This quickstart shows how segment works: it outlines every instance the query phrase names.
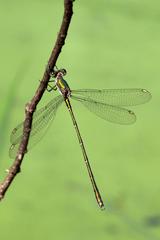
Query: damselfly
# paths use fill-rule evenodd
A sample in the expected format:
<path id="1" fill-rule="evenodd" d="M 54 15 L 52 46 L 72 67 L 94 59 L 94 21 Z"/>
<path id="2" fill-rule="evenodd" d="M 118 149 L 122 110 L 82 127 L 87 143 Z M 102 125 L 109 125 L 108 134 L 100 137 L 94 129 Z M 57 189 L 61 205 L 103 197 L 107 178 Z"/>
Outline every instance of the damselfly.
<path id="1" fill-rule="evenodd" d="M 78 139 L 83 155 L 83 156 L 93 188 L 98 205 L 102 209 L 104 208 L 104 204 L 93 175 L 84 144 L 73 111 L 70 99 L 76 100 L 83 104 L 87 109 L 94 113 L 98 116 L 103 119 L 114 123 L 125 124 L 131 124 L 136 121 L 136 117 L 134 113 L 130 110 L 123 107 L 128 106 L 132 106 L 142 104 L 149 101 L 151 98 L 151 94 L 147 90 L 138 88 L 124 89 L 107 89 L 101 90 L 93 89 L 89 89 L 71 90 L 68 84 L 63 77 L 66 72 L 63 68 L 54 72 L 54 79 L 52 80 L 55 84 L 52 88 L 49 84 L 50 89 L 47 91 L 55 90 L 59 89 L 60 95 L 51 100 L 47 105 L 41 108 L 34 113 L 31 132 L 28 146 L 28 150 L 36 143 L 40 140 L 46 131 L 49 125 L 55 117 L 57 110 L 64 101 L 71 116 L 72 121 L 75 128 Z M 23 130 L 23 122 L 13 129 L 10 139 L 12 145 L 10 146 L 9 154 L 11 158 L 15 157 L 17 151 L 22 138 Z"/>

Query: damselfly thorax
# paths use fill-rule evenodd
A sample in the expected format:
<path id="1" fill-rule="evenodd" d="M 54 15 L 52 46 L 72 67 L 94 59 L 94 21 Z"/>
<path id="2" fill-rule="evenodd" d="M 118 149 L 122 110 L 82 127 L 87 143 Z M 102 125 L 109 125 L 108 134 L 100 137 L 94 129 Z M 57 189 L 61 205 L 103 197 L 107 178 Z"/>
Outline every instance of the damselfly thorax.
<path id="1" fill-rule="evenodd" d="M 58 72 L 55 80 L 55 83 L 59 92 L 61 93 L 59 94 L 62 94 L 65 99 L 69 97 L 70 97 L 71 93 L 71 90 L 68 84 L 64 79 L 63 77 L 63 73 L 62 72 Z"/>

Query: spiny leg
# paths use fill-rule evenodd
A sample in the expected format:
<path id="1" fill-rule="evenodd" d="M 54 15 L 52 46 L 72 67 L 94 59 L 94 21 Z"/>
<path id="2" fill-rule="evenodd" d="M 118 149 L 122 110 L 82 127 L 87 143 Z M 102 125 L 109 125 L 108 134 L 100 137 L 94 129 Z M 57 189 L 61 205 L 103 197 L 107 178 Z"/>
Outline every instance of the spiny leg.
<path id="1" fill-rule="evenodd" d="M 57 89 L 56 85 L 52 86 L 49 84 L 48 83 L 46 90 L 49 92 L 54 91 L 52 90 L 56 91 Z M 49 87 L 49 88 L 48 89 L 48 87 Z"/>

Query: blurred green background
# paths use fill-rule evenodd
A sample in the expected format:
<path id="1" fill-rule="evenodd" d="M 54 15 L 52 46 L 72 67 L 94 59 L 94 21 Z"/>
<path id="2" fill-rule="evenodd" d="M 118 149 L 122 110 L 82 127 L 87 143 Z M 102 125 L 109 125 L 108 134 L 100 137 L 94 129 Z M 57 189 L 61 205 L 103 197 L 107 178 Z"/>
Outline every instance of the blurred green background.
<path id="1" fill-rule="evenodd" d="M 140 87 L 148 89 L 152 93 L 153 99 L 147 104 L 131 108 L 137 114 L 137 122 L 129 126 L 123 126 L 109 123 L 95 116 L 78 103 L 73 102 L 73 106 L 87 150 L 92 167 L 106 206 L 106 211 L 100 211 L 95 200 L 72 123 L 69 115 L 64 105 L 59 110 L 55 120 L 45 137 L 35 148 L 26 155 L 22 166 L 22 170 L 8 191 L 5 198 L 0 204 L 0 238 L 6 240 L 11 239 L 44 239 L 48 240 L 55 239 L 65 240 L 78 239 L 92 240 L 103 239 L 150 239 L 160 239 L 160 202 L 159 159 L 160 151 L 159 144 L 160 96 L 159 92 L 160 84 L 159 60 L 160 56 L 160 2 L 156 0 L 151 1 L 147 0 L 99 0 L 78 1 L 74 2 L 74 14 L 66 42 L 57 64 L 60 67 L 66 68 L 68 72 L 66 78 L 72 89 L 85 88 L 129 88 Z M 58 32 L 63 13 L 63 1 L 56 0 L 34 1 L 1 1 L 0 0 L 0 80 L 0 87 L 1 91 L 0 102 L 0 181 L 5 177 L 5 171 L 12 163 L 8 156 L 9 140 L 10 132 L 24 117 L 24 106 L 34 94 L 44 71 Z M 53 93 L 45 93 L 39 107 L 43 105 L 53 98 Z"/>

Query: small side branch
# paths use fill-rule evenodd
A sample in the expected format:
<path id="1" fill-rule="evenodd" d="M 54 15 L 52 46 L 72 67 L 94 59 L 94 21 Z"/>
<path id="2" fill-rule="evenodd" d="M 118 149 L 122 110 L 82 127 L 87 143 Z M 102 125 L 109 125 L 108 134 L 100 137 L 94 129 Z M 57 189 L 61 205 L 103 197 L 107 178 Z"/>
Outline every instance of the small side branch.
<path id="1" fill-rule="evenodd" d="M 49 59 L 47 68 L 46 68 L 39 86 L 34 96 L 30 102 L 26 105 L 25 112 L 25 117 L 23 131 L 23 135 L 17 154 L 14 162 L 10 168 L 11 169 L 7 170 L 7 174 L 4 180 L 0 185 L 0 200 L 2 200 L 7 190 L 11 184 L 15 177 L 20 171 L 21 166 L 23 159 L 24 156 L 26 152 L 32 125 L 32 122 L 33 114 L 39 101 L 40 101 L 47 86 L 50 78 L 50 74 L 53 70 L 55 65 L 66 39 L 68 30 L 71 20 L 73 13 L 73 0 L 64 0 L 64 14 L 62 22 L 59 33 L 58 34 L 56 42 L 52 51 Z"/>

